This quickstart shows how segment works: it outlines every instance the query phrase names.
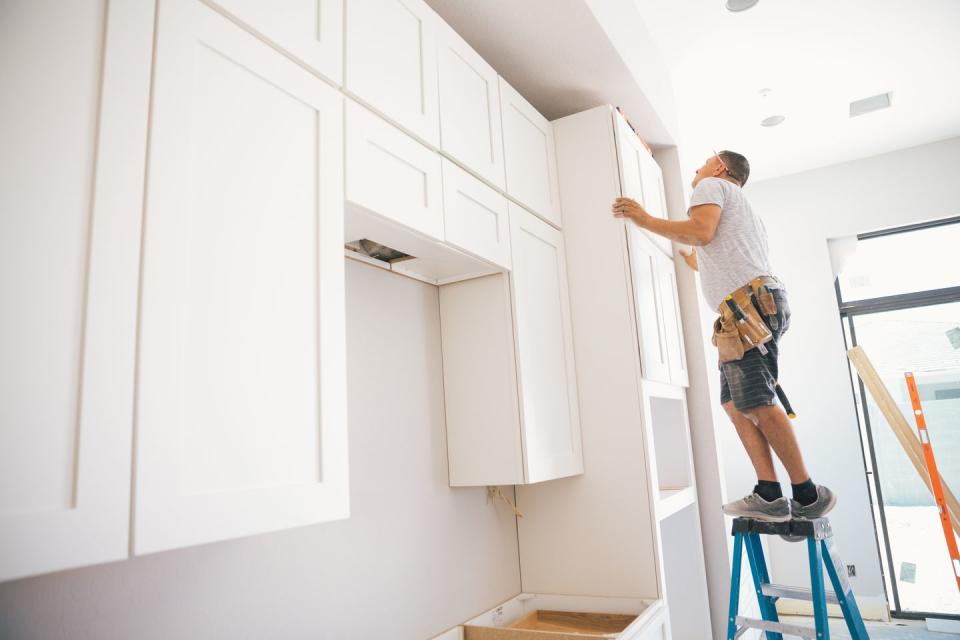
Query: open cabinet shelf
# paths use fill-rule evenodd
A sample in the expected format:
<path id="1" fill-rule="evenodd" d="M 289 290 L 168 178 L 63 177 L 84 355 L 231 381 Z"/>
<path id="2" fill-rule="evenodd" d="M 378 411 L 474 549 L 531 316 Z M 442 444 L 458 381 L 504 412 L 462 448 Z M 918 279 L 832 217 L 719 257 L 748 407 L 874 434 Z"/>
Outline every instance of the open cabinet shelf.
<path id="1" fill-rule="evenodd" d="M 661 488 L 659 492 L 659 500 L 657 510 L 657 517 L 661 521 L 697 503 L 697 495 L 694 487 L 686 487 L 679 489 L 667 489 Z"/>

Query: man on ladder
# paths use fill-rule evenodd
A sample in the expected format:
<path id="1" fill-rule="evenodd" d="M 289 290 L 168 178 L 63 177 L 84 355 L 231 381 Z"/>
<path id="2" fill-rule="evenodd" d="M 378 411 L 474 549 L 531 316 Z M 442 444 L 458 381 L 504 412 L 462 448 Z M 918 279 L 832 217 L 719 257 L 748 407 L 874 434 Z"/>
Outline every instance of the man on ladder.
<path id="1" fill-rule="evenodd" d="M 727 515 L 780 523 L 794 518 L 813 519 L 826 515 L 836 504 L 836 495 L 823 485 L 814 485 L 806 468 L 788 414 L 793 412 L 778 385 L 778 341 L 789 327 L 790 313 L 785 288 L 771 273 L 766 232 L 761 220 L 752 210 L 742 190 L 749 176 L 749 163 L 743 155 L 724 150 L 709 157 L 694 178 L 688 221 L 669 221 L 651 216 L 634 199 L 618 198 L 612 206 L 615 217 L 628 218 L 642 228 L 680 243 L 696 246 L 695 252 L 683 255 L 690 267 L 700 271 L 703 293 L 710 306 L 721 314 L 715 325 L 714 341 L 720 354 L 721 403 L 733 423 L 755 469 L 759 481 L 749 495 L 722 507 Z M 783 497 L 772 460 L 771 447 L 786 468 L 792 485 L 792 502 Z M 775 403 L 778 396 L 788 412 Z"/>

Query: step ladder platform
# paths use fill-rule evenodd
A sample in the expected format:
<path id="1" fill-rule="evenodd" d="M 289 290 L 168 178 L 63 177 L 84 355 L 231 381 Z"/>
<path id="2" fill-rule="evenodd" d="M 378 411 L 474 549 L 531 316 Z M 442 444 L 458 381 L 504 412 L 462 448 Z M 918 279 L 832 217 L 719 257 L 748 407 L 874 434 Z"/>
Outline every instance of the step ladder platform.
<path id="1" fill-rule="evenodd" d="M 819 518 L 810 520 L 796 519 L 783 522 L 771 522 L 742 517 L 733 519 L 732 534 L 746 534 L 754 533 L 762 535 L 779 535 L 798 536 L 822 540 L 832 537 L 832 531 L 828 518 Z"/>
<path id="2" fill-rule="evenodd" d="M 800 600 L 813 602 L 814 597 L 812 589 L 769 583 L 761 585 L 761 591 L 763 595 L 778 599 Z M 825 598 L 827 603 L 834 604 L 840 604 L 839 600 L 835 592 L 829 590 L 825 590 Z"/>

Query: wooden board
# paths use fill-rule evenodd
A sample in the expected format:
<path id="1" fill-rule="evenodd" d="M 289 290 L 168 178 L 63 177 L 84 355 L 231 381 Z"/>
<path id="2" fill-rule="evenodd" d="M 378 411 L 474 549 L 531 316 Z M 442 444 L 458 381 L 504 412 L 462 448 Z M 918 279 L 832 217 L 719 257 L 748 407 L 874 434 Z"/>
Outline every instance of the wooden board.
<path id="1" fill-rule="evenodd" d="M 913 428 L 902 413 L 862 348 L 858 346 L 848 350 L 848 356 L 874 400 L 883 414 L 917 472 L 927 487 L 932 492 L 930 477 L 925 464 L 921 445 Z M 944 495 L 952 524 L 955 532 L 960 532 L 960 503 L 945 482 L 941 478 Z"/>
<path id="2" fill-rule="evenodd" d="M 626 629 L 636 616 L 620 614 L 586 613 L 544 610 L 536 610 L 511 625 L 511 628 L 561 632 L 586 633 L 612 637 Z"/>

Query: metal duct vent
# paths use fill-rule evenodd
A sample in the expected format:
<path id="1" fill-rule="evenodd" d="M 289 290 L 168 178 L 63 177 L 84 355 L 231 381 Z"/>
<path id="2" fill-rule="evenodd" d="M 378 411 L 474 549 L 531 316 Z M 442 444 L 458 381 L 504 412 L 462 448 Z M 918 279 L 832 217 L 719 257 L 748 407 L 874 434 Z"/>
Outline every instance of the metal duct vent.
<path id="1" fill-rule="evenodd" d="M 387 246 L 368 239 L 361 239 L 345 243 L 345 248 L 349 250 L 357 253 L 383 262 L 392 263 L 413 259 L 413 256 Z"/>
<path id="2" fill-rule="evenodd" d="M 860 116 L 875 111 L 891 107 L 892 101 L 892 92 L 887 92 L 851 102 L 849 106 L 849 114 L 850 118 Z"/>

